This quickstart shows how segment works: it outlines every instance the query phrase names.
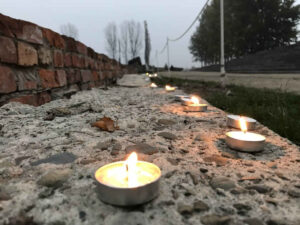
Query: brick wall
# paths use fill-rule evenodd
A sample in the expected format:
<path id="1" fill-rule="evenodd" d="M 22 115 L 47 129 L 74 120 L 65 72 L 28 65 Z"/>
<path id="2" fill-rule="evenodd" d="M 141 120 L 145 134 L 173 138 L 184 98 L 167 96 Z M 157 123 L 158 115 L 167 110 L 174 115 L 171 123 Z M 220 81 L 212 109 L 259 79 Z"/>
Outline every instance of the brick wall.
<path id="1" fill-rule="evenodd" d="M 11 101 L 15 101 L 36 106 L 43 104 L 55 99 L 70 95 L 80 90 L 86 90 L 95 87 L 114 82 L 118 77 L 127 72 L 127 67 L 119 64 L 115 61 L 102 54 L 97 53 L 92 49 L 77 41 L 72 38 L 64 36 L 46 28 L 41 27 L 29 22 L 14 19 L 0 14 L 0 106 Z"/>

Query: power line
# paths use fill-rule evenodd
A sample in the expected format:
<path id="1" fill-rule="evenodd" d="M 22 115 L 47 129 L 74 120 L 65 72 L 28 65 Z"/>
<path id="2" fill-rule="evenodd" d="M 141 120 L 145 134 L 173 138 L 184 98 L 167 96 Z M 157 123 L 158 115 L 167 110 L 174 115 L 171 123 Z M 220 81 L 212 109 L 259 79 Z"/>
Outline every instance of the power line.
<path id="1" fill-rule="evenodd" d="M 183 34 L 178 37 L 179 38 L 171 39 L 167 38 L 167 40 L 164 46 L 160 52 L 158 53 L 162 54 L 164 52 L 168 45 L 168 41 L 172 41 L 174 42 L 179 40 L 186 35 L 193 26 L 198 20 L 204 11 L 208 4 L 210 0 L 207 0 L 205 4 L 200 11 L 192 23 Z"/>
<path id="2" fill-rule="evenodd" d="M 186 35 L 193 26 L 198 20 L 204 11 L 208 4 L 210 0 L 207 0 L 205 4 L 202 8 L 200 12 L 199 12 L 197 16 L 192 23 L 187 29 L 184 33 L 177 38 L 173 39 L 169 39 L 169 41 L 177 41 L 179 40 Z"/>

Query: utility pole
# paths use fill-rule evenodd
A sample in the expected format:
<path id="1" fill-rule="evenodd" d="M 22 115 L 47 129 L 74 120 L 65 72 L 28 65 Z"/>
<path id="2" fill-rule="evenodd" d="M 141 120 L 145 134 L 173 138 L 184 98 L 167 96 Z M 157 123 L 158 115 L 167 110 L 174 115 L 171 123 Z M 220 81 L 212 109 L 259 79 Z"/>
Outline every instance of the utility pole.
<path id="1" fill-rule="evenodd" d="M 158 60 L 158 50 L 156 50 L 156 55 L 155 53 L 156 57 L 156 69 L 157 71 L 155 72 L 158 72 L 159 65 Z"/>
<path id="2" fill-rule="evenodd" d="M 220 0 L 220 16 L 221 38 L 221 54 L 220 65 L 220 69 L 221 77 L 224 77 L 224 81 L 225 79 L 226 73 L 225 69 L 225 65 L 224 48 L 224 0 Z"/>
<path id="3" fill-rule="evenodd" d="M 169 39 L 167 36 L 167 55 L 168 69 L 169 74 L 170 72 L 170 64 L 169 51 Z"/>

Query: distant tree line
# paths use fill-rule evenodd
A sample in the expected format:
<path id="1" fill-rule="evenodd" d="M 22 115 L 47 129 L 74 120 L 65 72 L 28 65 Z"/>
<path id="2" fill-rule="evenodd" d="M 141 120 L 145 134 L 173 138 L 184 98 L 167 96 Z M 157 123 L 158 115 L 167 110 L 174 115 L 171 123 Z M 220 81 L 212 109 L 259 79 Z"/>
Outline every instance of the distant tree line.
<path id="1" fill-rule="evenodd" d="M 254 53 L 259 51 L 272 49 L 276 47 L 285 46 L 297 42 L 297 36 L 298 34 L 297 27 L 300 17 L 300 5 L 295 5 L 295 0 L 224 0 L 224 7 L 225 39 L 225 57 L 227 61 L 233 58 L 238 58 L 245 55 Z M 195 32 L 192 36 L 189 48 L 195 60 L 209 64 L 219 62 L 220 54 L 220 0 L 213 0 L 211 4 L 206 8 L 200 20 L 200 23 Z"/>
<path id="2" fill-rule="evenodd" d="M 140 56 L 141 51 L 143 47 L 142 39 L 143 39 L 142 27 L 140 23 L 133 20 L 129 21 L 125 21 L 119 25 L 119 30 L 116 23 L 112 22 L 107 25 L 104 31 L 106 44 L 106 49 L 110 57 L 126 64 L 127 64 L 129 60 Z M 147 67 L 149 65 L 150 51 L 151 51 L 150 36 L 148 30 L 147 22 L 145 20 L 144 24 L 145 32 L 145 62 Z"/>

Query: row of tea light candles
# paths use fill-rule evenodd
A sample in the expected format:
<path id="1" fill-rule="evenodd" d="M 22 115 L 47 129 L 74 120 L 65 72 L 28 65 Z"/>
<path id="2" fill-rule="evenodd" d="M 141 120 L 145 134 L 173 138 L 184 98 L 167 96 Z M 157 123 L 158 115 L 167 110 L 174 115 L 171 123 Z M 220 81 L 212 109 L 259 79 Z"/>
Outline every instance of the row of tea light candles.
<path id="1" fill-rule="evenodd" d="M 161 171 L 155 164 L 138 160 L 137 155 L 134 151 L 130 155 L 127 160 L 108 164 L 98 169 L 95 173 L 95 177 L 97 181 L 97 191 L 101 200 L 112 205 L 125 206 L 139 205 L 147 202 L 158 196 L 159 190 L 159 182 L 161 175 Z M 251 152 L 262 151 L 265 141 L 265 137 L 261 135 L 247 131 L 247 124 L 250 129 L 255 129 L 256 120 L 251 118 L 232 115 L 227 115 L 227 125 L 236 128 L 241 128 L 241 131 L 231 131 L 226 133 L 226 142 L 229 147 L 240 151 Z M 199 98 L 195 96 L 191 96 L 176 95 L 175 98 L 181 101 L 185 108 L 185 112 L 203 112 L 207 111 L 207 104 L 200 104 Z M 172 87 L 167 84 L 165 88 L 167 92 L 175 91 L 177 87 Z M 154 88 L 158 87 L 153 83 L 149 87 Z"/>

